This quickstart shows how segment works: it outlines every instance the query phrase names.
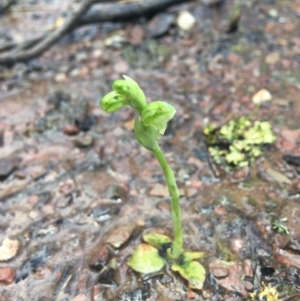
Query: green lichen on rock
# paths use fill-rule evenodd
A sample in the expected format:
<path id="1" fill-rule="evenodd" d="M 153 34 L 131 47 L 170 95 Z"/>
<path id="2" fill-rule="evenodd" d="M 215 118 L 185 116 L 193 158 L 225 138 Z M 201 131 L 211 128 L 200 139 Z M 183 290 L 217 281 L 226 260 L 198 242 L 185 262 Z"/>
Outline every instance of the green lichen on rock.
<path id="1" fill-rule="evenodd" d="M 260 121 L 251 122 L 248 117 L 244 116 L 236 120 L 231 120 L 220 128 L 211 125 L 206 126 L 203 131 L 206 137 L 209 152 L 214 161 L 218 164 L 226 164 L 232 167 L 242 167 L 247 166 L 254 162 L 262 153 L 264 145 L 273 143 L 276 139 L 272 131 L 270 122 Z"/>

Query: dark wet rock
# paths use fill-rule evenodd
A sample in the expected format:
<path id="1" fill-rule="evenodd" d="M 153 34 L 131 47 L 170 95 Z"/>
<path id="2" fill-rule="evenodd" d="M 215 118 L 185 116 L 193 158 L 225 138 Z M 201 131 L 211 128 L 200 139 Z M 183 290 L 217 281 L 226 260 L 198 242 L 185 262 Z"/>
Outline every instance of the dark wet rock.
<path id="1" fill-rule="evenodd" d="M 154 37 L 154 38 L 162 36 L 168 32 L 174 22 L 175 22 L 175 18 L 173 14 L 169 13 L 162 13 L 157 15 L 148 23 L 147 28 L 147 35 L 150 37 Z"/>
<path id="2" fill-rule="evenodd" d="M 93 270 L 97 272 L 101 271 L 102 270 L 104 266 L 106 266 L 111 257 L 110 252 L 107 246 L 103 245 L 97 245 L 92 252 L 91 259 L 90 257 L 89 263 L 89 267 Z"/>
<path id="3" fill-rule="evenodd" d="M 8 159 L 10 158 L 6 158 L 4 159 L 0 159 L 0 181 L 4 181 L 13 171 L 16 167 L 14 160 Z"/>
<path id="4" fill-rule="evenodd" d="M 223 0 L 201 0 L 201 3 L 207 6 L 212 6 L 221 4 L 221 3 L 225 1 Z"/>
<path id="5" fill-rule="evenodd" d="M 56 300 L 58 295 L 60 294 L 63 289 L 64 291 L 64 286 L 70 279 L 70 278 L 74 272 L 74 263 L 70 263 L 68 262 L 64 264 L 62 264 L 59 268 L 59 273 L 57 273 L 58 277 L 57 282 L 56 280 L 55 286 L 53 290 L 54 291 L 53 294 L 54 300 Z"/>
<path id="6" fill-rule="evenodd" d="M 85 148 L 90 147 L 93 143 L 93 138 L 92 136 L 88 134 L 85 134 L 77 138 L 75 139 L 77 140 L 74 140 L 75 145 L 80 148 Z"/>
<path id="7" fill-rule="evenodd" d="M 36 271 L 38 267 L 42 266 L 47 260 L 47 258 L 49 255 L 49 251 L 47 247 L 43 247 L 32 254 L 28 260 L 27 259 L 21 268 L 21 269 L 17 271 L 16 282 L 18 282 L 26 278 L 32 271 Z"/>
<path id="8" fill-rule="evenodd" d="M 106 243 L 110 244 L 114 249 L 118 249 L 122 247 L 129 239 L 132 235 L 135 229 L 136 229 L 136 225 L 134 224 L 130 224 L 132 225 L 122 225 L 117 227 L 111 231 L 108 235 L 106 239 Z"/>
<path id="9" fill-rule="evenodd" d="M 70 94 L 64 91 L 60 90 L 59 90 L 50 95 L 48 99 L 48 103 L 53 106 L 56 110 L 60 109 L 62 104 L 70 102 L 71 98 Z"/>
<path id="10" fill-rule="evenodd" d="M 63 129 L 63 133 L 70 136 L 76 135 L 78 134 L 80 130 L 79 129 L 76 125 L 70 124 L 66 124 L 68 125 L 65 125 Z"/>
<path id="11" fill-rule="evenodd" d="M 90 216 L 99 222 L 102 222 L 110 218 L 111 217 L 110 212 L 111 214 L 111 209 L 107 207 L 99 206 L 97 206 L 93 208 L 90 213 Z"/>
<path id="12" fill-rule="evenodd" d="M 283 157 L 283 161 L 284 159 L 287 163 L 292 164 L 299 166 L 300 164 L 300 156 L 286 155 L 284 156 Z"/>
<path id="13" fill-rule="evenodd" d="M 128 292 L 123 293 L 123 294 L 118 297 L 117 301 L 142 301 L 146 300 L 151 296 L 150 289 L 150 285 L 147 283 L 143 283 L 142 287 Z"/>
<path id="14" fill-rule="evenodd" d="M 81 131 L 85 132 L 90 130 L 93 125 L 95 125 L 96 122 L 94 116 L 86 116 L 80 119 L 75 119 L 75 124 L 80 130 Z"/>
<path id="15" fill-rule="evenodd" d="M 68 194 L 70 195 L 64 195 L 60 197 L 56 200 L 55 204 L 57 208 L 65 208 L 71 204 L 73 199 L 72 195 Z"/>
<path id="16" fill-rule="evenodd" d="M 270 254 L 272 250 L 271 242 L 265 239 L 262 234 L 259 230 L 255 223 L 253 223 L 248 220 L 246 225 L 245 225 L 243 229 L 244 233 L 244 237 L 243 238 L 244 244 L 243 251 L 245 255 L 245 257 L 252 257 L 256 254 L 257 254 L 258 250 L 262 250 L 268 254 Z"/>
<path id="17" fill-rule="evenodd" d="M 108 199 L 117 200 L 119 199 L 124 200 L 125 196 L 126 196 L 126 192 L 123 187 L 120 186 L 115 184 L 111 184 L 107 186 L 105 193 L 106 198 Z"/>
<path id="18" fill-rule="evenodd" d="M 114 275 L 115 270 L 109 267 L 107 267 L 99 276 L 97 281 L 101 284 L 107 286 L 115 286 L 116 284 L 115 278 Z"/>
<path id="19" fill-rule="evenodd" d="M 36 239 L 35 240 L 44 238 L 45 237 L 55 235 L 59 230 L 57 226 L 55 225 L 49 225 L 48 227 L 40 228 L 35 229 L 34 233 L 32 235 L 32 239 Z"/>
<path id="20" fill-rule="evenodd" d="M 300 204 L 296 202 L 287 202 L 282 209 L 280 216 L 281 220 L 287 218 L 286 225 L 293 239 L 298 240 L 300 237 Z"/>

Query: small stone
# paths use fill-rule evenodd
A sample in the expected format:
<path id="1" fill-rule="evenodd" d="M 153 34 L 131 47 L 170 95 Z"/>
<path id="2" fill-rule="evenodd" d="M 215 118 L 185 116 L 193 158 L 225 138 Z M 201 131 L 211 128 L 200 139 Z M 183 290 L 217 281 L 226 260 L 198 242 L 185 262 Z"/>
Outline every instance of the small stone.
<path id="1" fill-rule="evenodd" d="M 142 27 L 138 25 L 134 25 L 134 26 L 130 28 L 129 33 L 129 37 L 130 43 L 134 45 L 138 45 L 142 44 L 144 36 L 144 31 Z"/>
<path id="2" fill-rule="evenodd" d="M 79 137 L 75 140 L 74 141 L 75 145 L 80 148 L 84 148 L 89 147 L 93 144 L 93 137 L 91 135 L 87 134 L 86 134 L 84 135 L 83 135 Z"/>
<path id="3" fill-rule="evenodd" d="M 288 178 L 283 174 L 282 173 L 275 170 L 271 168 L 268 168 L 266 171 L 266 173 L 270 176 L 275 180 L 280 183 L 284 183 L 289 184 L 291 183 L 290 179 Z"/>
<path id="4" fill-rule="evenodd" d="M 195 299 L 197 295 L 196 294 L 195 292 L 189 289 L 188 291 L 187 289 L 186 295 L 187 293 L 187 298 L 190 299 Z"/>
<path id="5" fill-rule="evenodd" d="M 126 192 L 123 187 L 115 184 L 111 184 L 107 186 L 105 193 L 106 198 L 109 199 L 116 200 L 120 200 L 118 199 L 124 200 L 125 196 L 126 196 Z"/>
<path id="6" fill-rule="evenodd" d="M 82 62 L 86 60 L 87 60 L 88 56 L 86 52 L 83 51 L 76 54 L 76 61 L 78 62 Z"/>
<path id="7" fill-rule="evenodd" d="M 60 73 L 56 74 L 54 78 L 55 82 L 65 82 L 67 79 L 67 77 L 65 73 Z"/>
<path id="8" fill-rule="evenodd" d="M 264 89 L 259 90 L 252 98 L 252 101 L 253 103 L 258 105 L 264 102 L 270 101 L 272 99 L 272 95 L 271 94 L 268 90 Z"/>
<path id="9" fill-rule="evenodd" d="M 233 174 L 233 178 L 236 180 L 243 180 L 249 175 L 250 169 L 247 165 L 246 167 L 239 169 L 235 170 Z"/>
<path id="10" fill-rule="evenodd" d="M 265 63 L 271 65 L 271 64 L 275 64 L 280 61 L 280 54 L 278 52 L 275 52 L 268 54 L 265 59 Z"/>
<path id="11" fill-rule="evenodd" d="M 218 278 L 222 278 L 226 277 L 229 273 L 229 269 L 230 267 L 225 264 L 224 263 L 223 261 L 219 260 L 215 260 L 209 264 L 209 269 L 213 276 L 217 277 Z"/>
<path id="12" fill-rule="evenodd" d="M 29 168 L 27 172 L 30 177 L 34 180 L 36 180 L 45 175 L 47 171 L 46 172 L 45 166 L 41 165 L 36 165 L 38 166 L 33 166 Z"/>
<path id="13" fill-rule="evenodd" d="M 189 198 L 194 196 L 197 195 L 198 191 L 198 189 L 191 187 L 186 187 L 185 190 L 185 196 Z"/>
<path id="14" fill-rule="evenodd" d="M 168 189 L 165 185 L 159 184 L 155 184 L 152 188 L 149 193 L 150 196 L 160 196 L 158 197 L 164 196 L 168 196 L 169 194 Z"/>
<path id="15" fill-rule="evenodd" d="M 162 36 L 168 32 L 174 22 L 174 15 L 170 13 L 160 13 L 155 16 L 147 25 L 147 34 L 149 37 L 156 38 Z"/>
<path id="16" fill-rule="evenodd" d="M 283 129 L 281 132 L 281 136 L 286 140 L 290 142 L 296 146 L 297 143 L 299 139 L 300 135 L 300 129 L 291 130 L 289 129 Z"/>
<path id="17" fill-rule="evenodd" d="M 95 49 L 92 54 L 93 59 L 94 58 L 98 58 L 101 57 L 103 52 L 101 52 L 103 51 L 99 49 Z"/>
<path id="18" fill-rule="evenodd" d="M 104 266 L 106 266 L 111 257 L 109 250 L 106 245 L 97 245 L 92 252 L 91 259 L 90 257 L 89 263 L 89 267 L 93 270 L 97 272 L 101 271 Z"/>
<path id="19" fill-rule="evenodd" d="M 71 71 L 69 75 L 71 76 L 69 77 L 73 77 L 73 78 L 78 76 L 80 73 L 80 69 L 76 69 L 78 68 L 74 69 Z"/>
<path id="20" fill-rule="evenodd" d="M 129 68 L 129 66 L 125 60 L 119 60 L 119 61 L 115 63 L 113 67 L 114 71 L 120 74 L 123 74 L 128 72 Z"/>
<path id="21" fill-rule="evenodd" d="M 123 225 L 119 226 L 116 228 L 110 233 L 109 234 L 106 240 L 106 243 L 110 244 L 114 249 L 118 249 L 122 247 L 128 240 L 131 236 L 136 228 L 136 225 L 134 224 L 130 224 L 132 225 Z"/>
<path id="22" fill-rule="evenodd" d="M 86 301 L 87 299 L 86 295 L 84 294 L 80 294 L 76 296 L 69 301 Z"/>
<path id="23" fill-rule="evenodd" d="M 161 211 L 165 211 L 170 212 L 171 208 L 170 210 L 170 203 L 166 201 L 161 201 L 156 204 L 156 208 L 160 210 Z"/>
<path id="24" fill-rule="evenodd" d="M 19 240 L 12 240 L 8 238 L 5 238 L 0 247 L 0 261 L 6 261 L 11 259 L 16 256 L 20 246 L 20 244 Z"/>
<path id="25" fill-rule="evenodd" d="M 245 287 L 247 291 L 251 291 L 252 290 L 254 286 L 253 283 L 252 283 L 249 281 L 243 281 L 244 287 Z"/>
<path id="26" fill-rule="evenodd" d="M 0 159 L 0 181 L 3 181 L 12 173 L 16 166 L 13 160 L 6 158 L 4 159 Z"/>
<path id="27" fill-rule="evenodd" d="M 9 268 L 0 268 L 0 284 L 8 285 L 14 282 L 15 277 L 15 273 L 14 269 L 7 267 Z"/>
<path id="28" fill-rule="evenodd" d="M 286 225 L 293 239 L 296 240 L 300 238 L 300 205 L 296 202 L 287 202 L 282 209 L 280 216 L 281 220 L 287 218 Z"/>
<path id="29" fill-rule="evenodd" d="M 212 292 L 208 289 L 206 289 L 202 291 L 202 295 L 204 299 L 210 299 L 212 296 Z"/>
<path id="30" fill-rule="evenodd" d="M 191 30 L 193 26 L 194 26 L 196 22 L 195 18 L 190 12 L 186 11 L 181 11 L 183 12 L 180 12 L 178 17 L 177 20 L 177 24 L 179 28 L 185 31 L 187 31 Z"/>
<path id="31" fill-rule="evenodd" d="M 79 133 L 79 129 L 76 125 L 72 124 L 68 124 L 64 126 L 63 131 L 64 134 L 72 136 L 73 135 L 77 135 Z"/>

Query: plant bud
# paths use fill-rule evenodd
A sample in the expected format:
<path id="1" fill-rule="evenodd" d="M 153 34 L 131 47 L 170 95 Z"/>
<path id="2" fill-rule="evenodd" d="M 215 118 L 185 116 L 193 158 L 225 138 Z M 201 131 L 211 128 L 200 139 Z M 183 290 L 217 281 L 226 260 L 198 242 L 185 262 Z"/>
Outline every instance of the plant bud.
<path id="1" fill-rule="evenodd" d="M 125 96 L 121 95 L 114 91 L 112 91 L 104 96 L 100 102 L 100 105 L 103 110 L 108 113 L 114 112 L 126 105 L 128 104 Z"/>
<path id="2" fill-rule="evenodd" d="M 163 135 L 166 129 L 168 121 L 172 119 L 174 116 L 176 112 L 175 108 L 171 105 L 163 101 L 156 101 L 147 105 L 143 110 L 141 114 L 142 122 L 146 127 L 151 127 L 155 129 L 156 133 L 156 137 L 159 138 Z"/>
<path id="3" fill-rule="evenodd" d="M 147 104 L 145 95 L 136 82 L 132 79 L 124 75 L 125 80 L 117 80 L 113 82 L 112 88 L 119 94 L 127 97 L 128 103 L 129 105 L 135 109 L 140 113 L 142 110 Z"/>
<path id="4" fill-rule="evenodd" d="M 156 138 L 156 135 L 154 130 L 150 127 L 145 127 L 141 121 L 140 120 L 140 116 L 137 116 L 134 123 L 134 132 L 137 139 L 140 144 L 148 150 L 153 152 L 159 148 Z"/>

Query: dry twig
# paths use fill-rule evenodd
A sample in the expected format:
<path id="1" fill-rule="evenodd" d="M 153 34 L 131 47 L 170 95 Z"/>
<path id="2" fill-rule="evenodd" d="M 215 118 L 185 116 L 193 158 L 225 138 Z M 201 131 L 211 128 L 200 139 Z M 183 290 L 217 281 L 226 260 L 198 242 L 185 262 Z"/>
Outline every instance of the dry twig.
<path id="1" fill-rule="evenodd" d="M 37 37 L 28 40 L 20 44 L 9 42 L 3 45 L 0 45 L 0 52 L 5 52 L 0 55 L 0 64 L 10 65 L 22 61 L 26 61 L 38 56 L 48 49 L 64 35 L 79 25 L 109 21 L 124 21 L 146 15 L 150 15 L 162 10 L 170 6 L 181 3 L 192 1 L 190 0 L 130 0 L 130 2 L 123 3 L 124 0 L 116 0 L 119 5 L 109 5 L 105 6 L 97 4 L 108 2 L 110 3 L 115 0 L 84 0 L 80 6 L 66 22 L 59 28 L 53 31 Z"/>

